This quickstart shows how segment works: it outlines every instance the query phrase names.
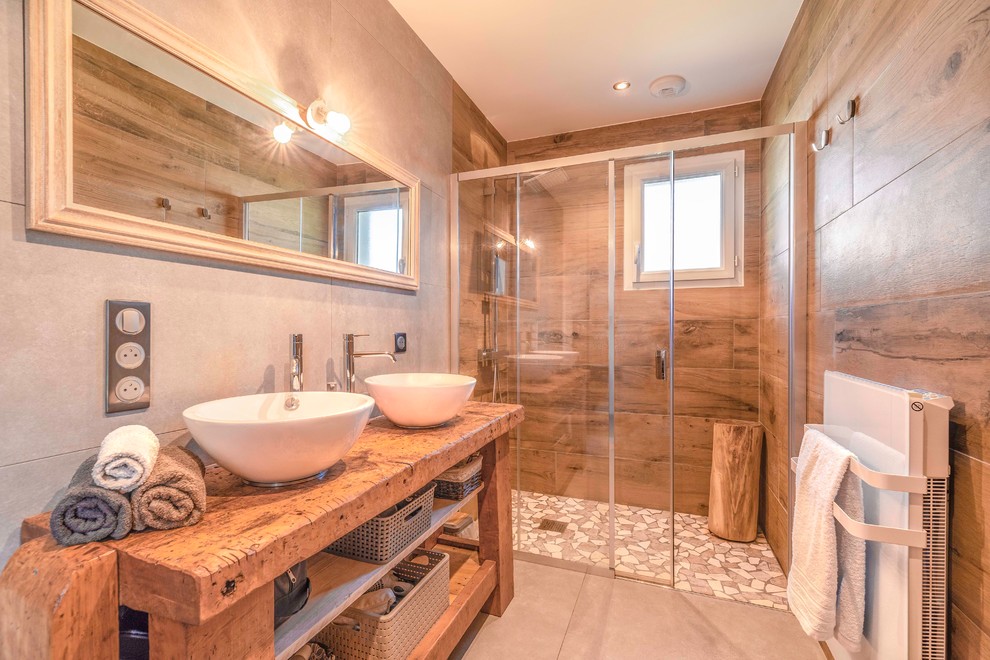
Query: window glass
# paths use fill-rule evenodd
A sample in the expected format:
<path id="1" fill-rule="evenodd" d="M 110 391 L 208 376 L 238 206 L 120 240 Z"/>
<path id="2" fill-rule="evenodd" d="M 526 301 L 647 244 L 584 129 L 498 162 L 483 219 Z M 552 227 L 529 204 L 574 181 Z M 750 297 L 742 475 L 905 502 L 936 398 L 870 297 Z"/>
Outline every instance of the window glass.
<path id="1" fill-rule="evenodd" d="M 703 175 L 675 179 L 675 229 L 674 234 L 676 256 L 675 271 L 722 268 L 722 173 L 712 173 Z M 670 270 L 670 180 L 644 181 L 643 188 L 643 236 L 642 247 L 643 259 L 642 270 L 648 272 Z"/>
<path id="2" fill-rule="evenodd" d="M 358 264 L 393 272 L 398 272 L 401 248 L 401 210 L 396 208 L 362 210 L 357 213 L 358 225 Z"/>

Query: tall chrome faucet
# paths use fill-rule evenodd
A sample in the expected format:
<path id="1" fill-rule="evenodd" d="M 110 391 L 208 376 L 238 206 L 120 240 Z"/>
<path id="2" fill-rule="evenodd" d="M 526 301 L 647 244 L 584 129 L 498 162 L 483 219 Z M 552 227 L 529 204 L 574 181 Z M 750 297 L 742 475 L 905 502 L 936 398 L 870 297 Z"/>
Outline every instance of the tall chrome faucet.
<path id="1" fill-rule="evenodd" d="M 299 399 L 294 395 L 303 389 L 303 334 L 293 334 L 290 336 L 291 344 L 290 381 L 290 396 L 286 398 L 285 407 L 288 410 L 294 410 L 298 408 L 299 404 Z"/>
<path id="2" fill-rule="evenodd" d="M 387 357 L 395 364 L 396 358 L 392 352 L 383 351 L 373 352 L 355 352 L 354 347 L 355 338 L 370 336 L 366 334 L 357 334 L 349 333 L 344 335 L 345 386 L 347 392 L 353 392 L 355 379 L 355 359 L 361 357 Z"/>

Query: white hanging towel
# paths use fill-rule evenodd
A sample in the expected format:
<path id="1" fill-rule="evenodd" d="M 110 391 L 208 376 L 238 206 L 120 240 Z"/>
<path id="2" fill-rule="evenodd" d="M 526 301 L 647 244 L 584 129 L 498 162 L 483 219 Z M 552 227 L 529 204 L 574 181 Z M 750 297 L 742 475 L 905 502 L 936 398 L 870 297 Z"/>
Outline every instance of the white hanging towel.
<path id="1" fill-rule="evenodd" d="M 792 539 L 793 557 L 787 590 L 789 605 L 805 632 L 814 639 L 824 641 L 834 636 L 849 651 L 858 651 L 861 645 L 865 606 L 865 542 L 848 534 L 833 518 L 833 502 L 838 503 L 853 520 L 863 521 L 862 486 L 860 480 L 847 470 L 854 454 L 817 430 L 808 430 L 803 439 L 797 466 L 795 507 Z"/>

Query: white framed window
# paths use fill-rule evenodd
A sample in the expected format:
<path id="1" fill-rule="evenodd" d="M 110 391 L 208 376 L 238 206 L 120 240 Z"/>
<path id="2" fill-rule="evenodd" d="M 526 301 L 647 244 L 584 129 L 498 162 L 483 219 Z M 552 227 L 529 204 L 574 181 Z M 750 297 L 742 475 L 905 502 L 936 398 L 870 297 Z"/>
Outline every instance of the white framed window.
<path id="1" fill-rule="evenodd" d="M 396 272 L 404 272 L 404 265 L 400 263 L 402 259 L 402 209 L 396 207 L 361 210 L 357 212 L 357 263 L 381 270 Z"/>
<path id="2" fill-rule="evenodd" d="M 666 160 L 626 165 L 624 169 L 624 270 L 624 289 L 630 290 L 662 287 L 669 280 L 671 252 L 674 258 L 674 276 L 677 287 L 714 287 L 741 286 L 743 282 L 744 176 L 744 151 L 674 158 L 674 245 L 671 251 L 671 211 L 670 162 Z"/>
<path id="3" fill-rule="evenodd" d="M 404 211 L 408 204 L 407 194 L 390 191 L 341 197 L 339 202 L 330 201 L 332 205 L 339 204 L 340 208 L 335 212 L 334 249 L 335 258 L 389 272 L 406 273 L 406 251 L 409 238 L 405 226 Z"/>

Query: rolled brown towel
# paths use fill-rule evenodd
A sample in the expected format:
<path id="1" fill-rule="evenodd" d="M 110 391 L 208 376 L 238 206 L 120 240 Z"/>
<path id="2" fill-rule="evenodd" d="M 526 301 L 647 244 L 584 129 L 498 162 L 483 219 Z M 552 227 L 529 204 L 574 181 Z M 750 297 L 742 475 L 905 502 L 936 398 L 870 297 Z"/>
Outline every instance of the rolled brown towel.
<path id="1" fill-rule="evenodd" d="M 126 495 L 99 487 L 93 483 L 92 473 L 97 457 L 93 456 L 81 464 L 70 481 L 67 491 L 53 509 L 50 519 L 50 529 L 57 542 L 63 545 L 73 545 L 110 538 L 121 539 L 132 530 L 132 507 Z"/>
<path id="2" fill-rule="evenodd" d="M 201 519 L 206 507 L 205 468 L 201 460 L 185 448 L 174 445 L 162 448 L 150 475 L 144 483 L 131 493 L 131 505 L 133 510 L 135 530 L 152 529 L 172 529 L 195 524 Z"/>

